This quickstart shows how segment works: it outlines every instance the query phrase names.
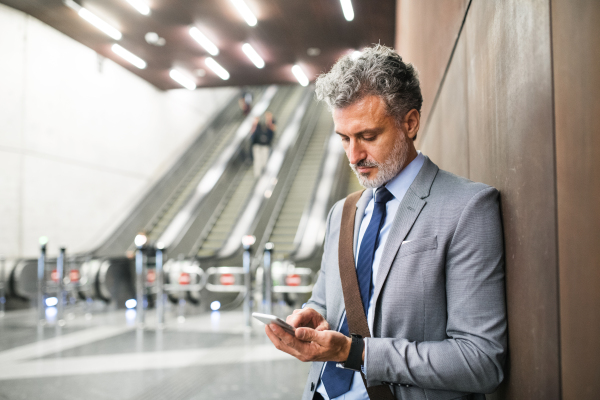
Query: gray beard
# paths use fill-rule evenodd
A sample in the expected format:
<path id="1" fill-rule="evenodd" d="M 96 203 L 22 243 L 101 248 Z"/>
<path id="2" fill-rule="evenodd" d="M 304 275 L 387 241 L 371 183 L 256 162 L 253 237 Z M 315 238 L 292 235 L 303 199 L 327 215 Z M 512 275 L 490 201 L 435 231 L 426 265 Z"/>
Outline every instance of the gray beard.
<path id="1" fill-rule="evenodd" d="M 406 138 L 403 133 L 401 139 L 395 142 L 393 149 L 388 159 L 381 163 L 366 159 L 362 160 L 355 164 L 350 164 L 350 166 L 356 175 L 361 185 L 368 189 L 374 189 L 382 186 L 394 178 L 402 169 L 408 157 L 408 143 Z M 377 167 L 378 169 L 377 175 L 372 179 L 368 179 L 368 174 L 360 173 L 357 169 L 357 167 Z"/>

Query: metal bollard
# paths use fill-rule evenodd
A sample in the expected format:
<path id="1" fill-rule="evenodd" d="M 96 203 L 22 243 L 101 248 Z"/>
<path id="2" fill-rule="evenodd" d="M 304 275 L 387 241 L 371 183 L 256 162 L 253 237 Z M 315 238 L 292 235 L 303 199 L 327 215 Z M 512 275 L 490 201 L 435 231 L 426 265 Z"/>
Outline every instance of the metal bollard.
<path id="1" fill-rule="evenodd" d="M 45 300 L 44 296 L 45 286 L 45 274 L 46 252 L 46 246 L 48 241 L 47 237 L 42 237 L 39 239 L 40 247 L 40 255 L 38 259 L 37 278 L 37 297 L 38 319 L 38 324 L 43 326 L 46 322 L 45 311 Z"/>
<path id="2" fill-rule="evenodd" d="M 0 317 L 3 317 L 5 313 L 6 291 L 5 288 L 5 260 L 4 256 L 0 255 Z"/>
<path id="3" fill-rule="evenodd" d="M 251 315 L 252 310 L 251 309 L 252 292 L 251 269 L 251 249 L 256 240 L 255 236 L 247 235 L 242 238 L 242 243 L 244 251 L 243 254 L 243 259 L 244 281 L 246 290 L 243 307 L 244 312 L 245 326 L 250 327 L 252 326 Z"/>
<path id="4" fill-rule="evenodd" d="M 62 247 L 61 246 L 59 256 L 57 260 L 57 317 L 56 321 L 59 326 L 65 326 L 64 313 L 64 303 L 65 299 L 64 286 L 65 257 L 66 248 Z"/>
<path id="5" fill-rule="evenodd" d="M 272 314 L 272 274 L 271 265 L 272 255 L 274 248 L 274 244 L 271 242 L 267 242 L 265 246 L 263 261 L 263 273 L 264 291 L 265 299 L 264 303 L 265 313 Z"/>
<path id="6" fill-rule="evenodd" d="M 157 326 L 159 329 L 164 327 L 164 308 L 165 304 L 164 291 L 164 278 L 163 265 L 164 243 L 158 242 L 156 248 L 156 287 L 157 291 L 156 300 L 156 304 Z"/>
<path id="7" fill-rule="evenodd" d="M 147 241 L 147 236 L 140 234 L 135 237 L 134 242 L 137 248 L 135 257 L 136 277 L 136 324 L 138 328 L 143 328 L 145 320 L 144 309 L 145 287 L 145 276 L 144 259 L 143 248 Z"/>

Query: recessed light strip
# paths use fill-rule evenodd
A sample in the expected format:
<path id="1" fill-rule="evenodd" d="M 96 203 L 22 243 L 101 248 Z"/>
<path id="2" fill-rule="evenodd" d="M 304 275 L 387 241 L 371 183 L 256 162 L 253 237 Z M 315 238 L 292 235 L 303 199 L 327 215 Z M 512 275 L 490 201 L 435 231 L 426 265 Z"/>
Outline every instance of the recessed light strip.
<path id="1" fill-rule="evenodd" d="M 195 40 L 211 55 L 215 56 L 219 54 L 219 50 L 216 45 L 209 40 L 202 32 L 195 27 L 190 27 L 189 32 L 190 36 Z"/>
<path id="2" fill-rule="evenodd" d="M 307 86 L 309 82 L 308 78 L 299 65 L 294 65 L 292 68 L 292 72 L 298 81 L 302 86 Z"/>
<path id="3" fill-rule="evenodd" d="M 258 54 L 252 46 L 248 43 L 244 43 L 242 47 L 242 49 L 248 58 L 254 63 L 256 67 L 260 69 L 264 67 L 265 66 L 265 62 L 264 61 Z"/>
<path id="4" fill-rule="evenodd" d="M 182 86 L 189 90 L 192 90 L 196 89 L 196 84 L 189 78 L 186 75 L 175 69 L 171 69 L 169 74 L 171 78 Z"/>
<path id="5" fill-rule="evenodd" d="M 139 57 L 135 55 L 118 44 L 113 44 L 111 48 L 113 52 L 135 66 L 140 69 L 146 69 L 147 64 L 144 60 Z"/>
<path id="6" fill-rule="evenodd" d="M 205 63 L 212 71 L 222 79 L 227 81 L 230 77 L 230 75 L 227 70 L 226 70 L 212 58 L 208 57 L 207 59 L 206 57 Z"/>
<path id="7" fill-rule="evenodd" d="M 125 0 L 140 13 L 146 16 L 150 15 L 150 9 L 148 5 L 142 0 Z"/>
<path id="8" fill-rule="evenodd" d="M 340 0 L 341 2 L 342 9 L 344 16 L 347 21 L 352 21 L 354 18 L 354 13 L 352 5 L 351 0 Z"/>
<path id="9" fill-rule="evenodd" d="M 249 26 L 255 26 L 257 23 L 257 19 L 247 5 L 243 0 L 231 0 L 231 1 Z"/>
<path id="10" fill-rule="evenodd" d="M 71 0 L 64 0 L 64 4 L 78 13 L 78 15 L 91 24 L 112 38 L 116 40 L 121 40 L 122 36 L 121 32 L 85 8 L 81 6 L 75 2 Z"/>

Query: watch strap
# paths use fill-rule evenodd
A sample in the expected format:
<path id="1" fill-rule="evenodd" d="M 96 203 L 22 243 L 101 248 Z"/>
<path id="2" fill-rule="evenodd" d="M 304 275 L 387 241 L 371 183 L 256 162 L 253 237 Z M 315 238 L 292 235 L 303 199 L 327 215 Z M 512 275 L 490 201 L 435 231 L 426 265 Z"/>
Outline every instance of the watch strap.
<path id="1" fill-rule="evenodd" d="M 345 368 L 350 369 L 361 372 L 362 360 L 362 356 L 365 344 L 362 336 L 357 334 L 351 334 L 352 341 L 350 350 L 348 358 L 344 363 Z"/>

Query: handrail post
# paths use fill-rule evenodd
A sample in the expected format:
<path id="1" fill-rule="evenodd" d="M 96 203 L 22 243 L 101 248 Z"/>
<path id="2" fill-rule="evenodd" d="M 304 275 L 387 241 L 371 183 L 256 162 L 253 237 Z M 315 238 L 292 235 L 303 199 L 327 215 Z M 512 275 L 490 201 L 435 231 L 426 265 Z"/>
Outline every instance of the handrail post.
<path id="1" fill-rule="evenodd" d="M 64 314 L 64 285 L 65 255 L 66 249 L 61 246 L 59 256 L 57 260 L 57 323 L 60 327 L 65 325 Z"/>
<path id="2" fill-rule="evenodd" d="M 44 296 L 45 284 L 45 275 L 46 253 L 46 247 L 48 240 L 46 237 L 41 237 L 39 242 L 40 244 L 40 254 L 38 259 L 37 278 L 37 313 L 38 325 L 45 325 L 46 321 L 45 312 L 45 300 Z"/>
<path id="3" fill-rule="evenodd" d="M 156 246 L 156 289 L 157 287 L 156 302 L 157 328 L 161 330 L 164 326 L 164 307 L 165 303 L 164 294 L 164 279 L 163 266 L 164 244 L 160 242 Z"/>
<path id="4" fill-rule="evenodd" d="M 3 317 L 5 314 L 6 290 L 5 287 L 5 259 L 3 255 L 0 255 L 0 317 Z"/>
<path id="5" fill-rule="evenodd" d="M 271 242 L 267 242 L 265 246 L 263 261 L 263 273 L 264 291 L 265 299 L 264 303 L 265 307 L 265 313 L 272 314 L 272 271 L 271 267 L 272 255 L 274 248 L 274 244 Z"/>
<path id="6" fill-rule="evenodd" d="M 255 243 L 256 239 L 253 235 L 247 235 L 242 238 L 243 251 L 243 262 L 244 280 L 246 293 L 245 294 L 243 308 L 244 312 L 245 326 L 250 327 L 252 326 L 251 315 L 251 306 L 252 291 L 251 268 L 251 253 L 252 245 Z"/>
<path id="7" fill-rule="evenodd" d="M 146 235 L 140 234 L 135 237 L 136 252 L 135 257 L 136 281 L 136 324 L 139 329 L 143 328 L 145 319 L 144 312 L 145 282 L 144 259 L 143 248 L 147 241 Z"/>

